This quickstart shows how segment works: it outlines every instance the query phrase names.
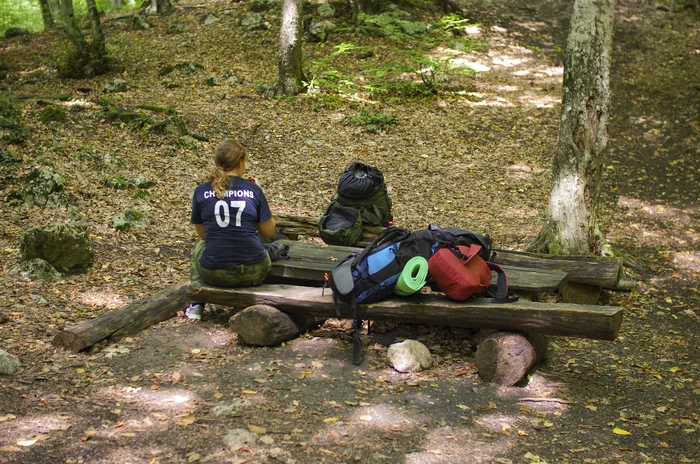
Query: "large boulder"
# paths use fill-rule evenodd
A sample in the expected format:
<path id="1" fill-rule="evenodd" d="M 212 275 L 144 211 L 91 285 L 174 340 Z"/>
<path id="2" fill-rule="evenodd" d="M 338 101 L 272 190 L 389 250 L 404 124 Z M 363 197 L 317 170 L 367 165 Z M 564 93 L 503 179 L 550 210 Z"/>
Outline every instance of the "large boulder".
<path id="1" fill-rule="evenodd" d="M 1 349 L 0 350 L 0 375 L 14 375 L 19 368 L 20 364 L 19 358 Z"/>
<path id="2" fill-rule="evenodd" d="M 239 25 L 249 31 L 266 30 L 271 26 L 265 19 L 261 13 L 250 13 L 248 14 L 243 14 L 239 21 Z"/>
<path id="3" fill-rule="evenodd" d="M 274 346 L 297 337 L 302 332 L 318 324 L 317 320 L 312 317 L 290 315 L 268 305 L 254 305 L 241 311 L 230 318 L 229 323 L 232 330 L 238 334 L 242 341 L 250 345 L 263 346 Z"/>
<path id="4" fill-rule="evenodd" d="M 389 346 L 387 353 L 387 359 L 394 369 L 400 372 L 419 372 L 425 369 L 429 368 L 433 365 L 433 361 L 431 353 L 425 345 L 419 341 L 407 339 L 400 343 L 395 343 Z"/>
<path id="5" fill-rule="evenodd" d="M 20 238 L 20 248 L 22 261 L 26 261 L 40 258 L 46 261 L 59 271 L 66 271 L 76 268 L 85 268 L 89 265 L 90 257 L 90 251 L 86 224 L 82 222 L 71 223 L 44 227 L 34 227 L 24 232 Z"/>
<path id="6" fill-rule="evenodd" d="M 309 27 L 308 35 L 311 41 L 321 42 L 325 42 L 332 33 L 336 30 L 337 26 L 332 22 L 328 20 L 324 20 L 320 21 L 313 21 Z"/>
<path id="7" fill-rule="evenodd" d="M 25 261 L 23 261 L 9 270 L 7 275 L 17 278 L 35 281 L 52 282 L 58 280 L 62 277 L 61 273 L 56 270 L 50 263 L 43 259 L 39 258 L 36 258 Z"/>
<path id="8" fill-rule="evenodd" d="M 22 188 L 22 198 L 27 202 L 31 202 L 40 206 L 51 207 L 68 207 L 69 201 L 64 191 L 65 179 L 60 176 L 49 169 L 44 167 L 40 167 L 31 171 L 25 178 L 25 187 Z"/>

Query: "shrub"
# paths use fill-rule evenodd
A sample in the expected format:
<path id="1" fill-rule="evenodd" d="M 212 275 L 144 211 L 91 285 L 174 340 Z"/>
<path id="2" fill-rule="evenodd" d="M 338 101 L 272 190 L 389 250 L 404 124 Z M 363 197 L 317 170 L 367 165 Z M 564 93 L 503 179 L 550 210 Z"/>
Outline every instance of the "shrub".
<path id="1" fill-rule="evenodd" d="M 367 131 L 371 132 L 375 132 L 381 129 L 386 129 L 391 127 L 399 120 L 392 115 L 381 112 L 375 112 L 368 110 L 361 110 L 359 114 L 354 116 L 349 116 L 348 119 L 355 124 L 358 125 L 364 126 Z"/>

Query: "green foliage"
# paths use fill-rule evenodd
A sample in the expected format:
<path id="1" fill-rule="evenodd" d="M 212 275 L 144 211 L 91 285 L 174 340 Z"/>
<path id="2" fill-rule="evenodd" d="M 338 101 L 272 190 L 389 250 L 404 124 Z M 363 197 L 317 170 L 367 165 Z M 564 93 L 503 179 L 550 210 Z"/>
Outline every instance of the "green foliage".
<path id="1" fill-rule="evenodd" d="M 386 113 L 367 110 L 361 110 L 358 115 L 350 116 L 347 119 L 353 123 L 360 126 L 364 126 L 367 131 L 372 132 L 376 132 L 381 129 L 382 130 L 392 127 L 399 119 L 394 116 Z"/>
<path id="2" fill-rule="evenodd" d="M 121 175 L 116 176 L 112 177 L 105 180 L 105 184 L 110 187 L 116 190 L 124 190 L 128 188 L 133 186 L 133 183 L 129 180 Z"/>
<path id="3" fill-rule="evenodd" d="M 149 200 L 151 196 L 150 192 L 144 189 L 138 189 L 134 194 L 132 198 L 136 201 L 147 201 Z"/>
<path id="4" fill-rule="evenodd" d="M 19 163 L 21 163 L 21 158 L 15 155 L 8 150 L 4 149 L 0 149 L 0 176 L 3 177 L 8 178 L 10 173 L 14 173 L 18 168 Z"/>
<path id="5" fill-rule="evenodd" d="M 166 107 L 150 105 L 142 104 L 144 105 L 136 105 L 136 108 L 143 109 L 145 109 L 151 111 L 168 115 L 174 115 L 176 114 L 176 110 L 171 107 Z"/>
<path id="6" fill-rule="evenodd" d="M 13 144 L 22 144 L 26 139 L 29 134 L 29 130 L 23 127 L 19 120 L 21 115 L 20 111 L 14 100 L 13 96 L 8 92 L 0 92 L 0 141 Z"/>
<path id="7" fill-rule="evenodd" d="M 4 0 L 0 2 L 0 35 L 4 35 L 5 31 L 12 27 L 23 28 L 33 32 L 43 31 L 44 27 L 40 7 L 38 1 L 18 0 Z M 143 2 L 126 2 L 119 6 L 109 0 L 96 0 L 96 5 L 99 11 L 103 13 L 108 13 L 116 11 L 124 11 L 138 9 Z M 87 15 L 87 5 L 85 0 L 73 0 L 74 11 L 77 18 L 85 18 Z"/>
<path id="8" fill-rule="evenodd" d="M 441 18 L 438 22 L 439 27 L 444 31 L 448 32 L 459 31 L 469 24 L 469 19 L 463 18 L 457 14 L 451 14 Z"/>
<path id="9" fill-rule="evenodd" d="M 53 121 L 58 122 L 64 122 L 66 118 L 66 112 L 65 108 L 58 106 L 53 105 L 49 105 L 44 108 L 40 113 L 38 118 L 40 121 L 45 123 Z"/>

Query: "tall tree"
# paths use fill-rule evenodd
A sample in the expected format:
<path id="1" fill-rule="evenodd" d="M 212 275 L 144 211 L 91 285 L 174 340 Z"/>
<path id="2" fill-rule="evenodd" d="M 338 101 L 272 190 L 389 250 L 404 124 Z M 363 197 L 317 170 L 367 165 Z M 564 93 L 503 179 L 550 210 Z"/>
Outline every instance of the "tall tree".
<path id="1" fill-rule="evenodd" d="M 87 0 L 88 18 L 90 23 L 92 36 L 91 41 L 87 41 L 80 28 L 75 17 L 72 0 L 61 0 L 61 17 L 65 31 L 75 48 L 63 66 L 62 72 L 63 76 L 80 78 L 103 74 L 109 69 L 109 61 L 106 54 L 105 43 L 98 11 L 94 0 Z"/>
<path id="2" fill-rule="evenodd" d="M 276 92 L 288 95 L 296 95 L 304 90 L 304 76 L 302 66 L 302 33 L 303 29 L 302 16 L 303 0 L 283 0 L 280 31 L 279 56 L 279 75 Z"/>
<path id="3" fill-rule="evenodd" d="M 51 29 L 55 27 L 52 13 L 50 3 L 49 5 L 49 0 L 39 0 L 40 7 L 45 30 Z"/>
<path id="4" fill-rule="evenodd" d="M 607 143 L 606 129 L 610 96 L 609 77 L 613 22 L 613 0 L 575 0 L 565 55 L 562 103 L 558 141 L 553 167 L 553 178 L 546 222 L 538 236 L 528 247 L 532 251 L 566 255 L 598 253 L 602 244 L 602 237 L 597 225 L 598 207 L 603 161 L 603 152 Z"/>
<path id="5" fill-rule="evenodd" d="M 145 1 L 144 5 L 148 5 L 146 11 L 149 14 L 156 14 L 163 15 L 171 13 L 174 9 L 170 1 L 171 0 L 150 0 L 150 3 Z"/>

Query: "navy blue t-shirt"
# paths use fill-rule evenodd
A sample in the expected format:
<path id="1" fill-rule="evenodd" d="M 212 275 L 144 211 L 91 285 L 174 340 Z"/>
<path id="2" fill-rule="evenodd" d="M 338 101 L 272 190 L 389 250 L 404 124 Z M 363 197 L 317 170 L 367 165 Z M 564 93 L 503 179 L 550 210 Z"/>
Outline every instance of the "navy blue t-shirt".
<path id="1" fill-rule="evenodd" d="M 253 264 L 259 262 L 264 258 L 265 250 L 257 233 L 257 224 L 269 220 L 272 216 L 265 196 L 260 187 L 253 182 L 234 176 L 229 176 L 230 187 L 224 199 L 217 198 L 210 182 L 206 182 L 197 186 L 193 194 L 191 220 L 192 224 L 204 224 L 206 240 L 206 249 L 201 259 L 201 264 L 204 268 L 212 270 L 224 269 L 241 264 Z"/>

